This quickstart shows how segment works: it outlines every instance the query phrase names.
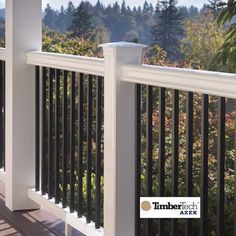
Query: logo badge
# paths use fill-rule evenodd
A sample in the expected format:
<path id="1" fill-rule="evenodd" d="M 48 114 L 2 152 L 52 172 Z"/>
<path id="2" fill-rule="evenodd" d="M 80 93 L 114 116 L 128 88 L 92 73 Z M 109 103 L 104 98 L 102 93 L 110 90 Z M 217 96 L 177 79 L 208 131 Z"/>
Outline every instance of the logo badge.
<path id="1" fill-rule="evenodd" d="M 151 205 L 149 201 L 144 201 L 141 203 L 141 207 L 143 209 L 141 210 L 148 211 L 151 209 Z"/>
<path id="2" fill-rule="evenodd" d="M 200 197 L 141 197 L 140 200 L 140 218 L 200 218 Z"/>

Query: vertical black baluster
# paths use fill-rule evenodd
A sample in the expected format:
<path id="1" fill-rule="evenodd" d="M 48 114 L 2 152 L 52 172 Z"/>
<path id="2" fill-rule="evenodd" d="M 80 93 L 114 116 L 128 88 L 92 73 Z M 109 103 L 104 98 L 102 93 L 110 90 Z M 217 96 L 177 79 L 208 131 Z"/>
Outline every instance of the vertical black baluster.
<path id="1" fill-rule="evenodd" d="M 136 155 L 135 153 L 136 158 L 135 162 L 136 168 L 135 175 L 135 193 L 136 191 L 135 198 L 135 235 L 137 236 L 139 235 L 141 231 L 140 218 L 140 207 L 139 209 L 140 202 L 139 197 L 140 199 L 141 189 L 141 97 L 141 85 L 137 83 L 136 88 L 136 131 L 135 129 L 136 135 L 136 149 L 135 147 Z"/>
<path id="2" fill-rule="evenodd" d="M 96 86 L 96 197 L 95 216 L 95 226 L 96 228 L 100 228 L 100 219 L 101 213 L 100 215 L 101 207 L 100 209 L 101 197 L 101 134 L 102 136 L 101 129 L 101 116 L 102 112 L 101 108 L 102 96 L 101 91 L 102 93 L 102 79 L 101 77 L 97 77 Z"/>
<path id="3" fill-rule="evenodd" d="M 3 121 L 3 146 L 2 144 L 3 152 L 2 150 L 3 165 L 4 171 L 6 171 L 5 166 L 5 157 L 6 159 L 5 154 L 5 121 L 6 123 L 5 114 L 6 116 L 5 110 L 6 112 L 5 105 L 6 105 L 5 102 L 6 98 L 5 100 L 5 90 L 6 92 L 5 88 L 6 74 L 5 75 L 6 64 L 4 60 L 2 63 L 2 74 L 3 72 L 2 78 L 3 76 L 2 85 L 2 95 L 3 107 L 2 105 L 3 113 L 2 111 L 3 119 L 2 117 Z"/>
<path id="4" fill-rule="evenodd" d="M 218 127 L 217 158 L 217 185 L 218 183 L 217 192 L 217 232 L 216 230 L 217 236 L 221 236 L 224 235 L 224 172 L 225 166 L 224 168 L 225 162 L 225 98 L 221 97 L 219 98 L 218 113 Z"/>
<path id="5" fill-rule="evenodd" d="M 46 91 L 47 87 L 46 85 L 47 79 L 47 68 L 43 67 L 42 86 L 42 110 L 41 108 L 42 114 L 41 128 L 42 136 L 42 142 L 41 149 L 42 147 L 41 154 L 41 187 L 42 195 L 45 195 L 46 191 L 46 181 L 47 183 L 46 176 L 47 176 L 46 173 L 47 171 L 46 166 L 47 161 L 46 160 L 46 138 L 46 103 L 47 95 Z"/>
<path id="6" fill-rule="evenodd" d="M 60 76 L 61 72 L 60 70 L 56 70 L 55 92 L 55 203 L 59 203 L 60 199 L 60 191 L 59 187 L 60 179 Z"/>
<path id="7" fill-rule="evenodd" d="M 68 185 L 67 176 L 67 82 L 68 72 L 66 71 L 64 71 L 63 80 L 63 152 L 62 169 L 62 173 L 63 177 L 62 182 L 62 206 L 65 208 L 67 205 L 67 183 Z"/>
<path id="8" fill-rule="evenodd" d="M 192 197 L 192 193 L 193 185 L 192 181 L 193 161 L 193 94 L 192 92 L 188 92 L 187 95 L 186 114 L 186 144 L 187 152 L 186 150 L 187 155 L 186 160 L 186 194 L 188 197 Z M 186 235 L 190 236 L 191 234 L 192 236 L 192 219 L 187 219 L 186 222 Z"/>
<path id="9" fill-rule="evenodd" d="M 52 125 L 53 121 L 53 81 L 54 71 L 55 70 L 51 69 L 49 71 L 49 88 L 48 86 L 49 94 L 48 100 L 49 105 L 48 117 L 48 198 L 51 199 L 53 194 L 53 129 Z"/>
<path id="10" fill-rule="evenodd" d="M 172 196 L 177 198 L 178 194 L 178 180 L 179 160 L 179 93 L 178 89 L 173 91 L 172 104 Z M 172 236 L 177 236 L 178 234 L 178 223 L 177 219 L 172 219 L 171 225 Z"/>
<path id="11" fill-rule="evenodd" d="M 4 122 L 4 113 L 3 96 L 4 91 L 3 84 L 4 86 L 3 79 L 4 81 L 3 66 L 3 61 L 0 61 L 0 93 L 0 113 L 1 111 L 0 116 L 0 168 L 3 168 L 4 162 L 4 155 L 3 151 L 4 141 L 4 132 L 3 134 L 4 128 L 3 129 Z"/>
<path id="12" fill-rule="evenodd" d="M 87 168 L 86 172 L 87 176 L 87 185 L 86 189 L 87 193 L 86 206 L 87 224 L 91 222 L 91 158 L 92 152 L 91 154 L 92 142 L 92 80 L 92 75 L 89 75 L 88 81 L 87 98 L 87 158 L 86 156 L 87 162 Z"/>
<path id="13" fill-rule="evenodd" d="M 39 155 L 40 155 L 39 151 L 40 141 L 40 119 L 40 81 L 40 70 L 39 66 L 36 66 L 35 71 L 35 185 L 36 191 L 39 191 L 39 176 L 40 166 L 39 162 L 40 160 Z"/>
<path id="14" fill-rule="evenodd" d="M 208 100 L 209 99 L 208 95 L 202 95 L 202 103 L 201 107 L 202 111 L 201 124 L 201 152 L 202 156 L 201 167 L 201 225 L 200 232 L 202 236 L 207 236 L 208 234 L 208 223 L 207 219 L 208 209 L 208 103 L 209 105 Z"/>
<path id="15" fill-rule="evenodd" d="M 83 127 L 83 101 L 84 97 L 83 92 L 84 82 L 83 84 L 84 76 L 81 72 L 80 76 L 78 88 L 78 99 L 79 97 L 78 106 L 78 155 L 79 153 L 78 158 L 78 217 L 82 217 L 83 213 L 83 168 L 83 134 L 84 136 Z"/>
<path id="16" fill-rule="evenodd" d="M 151 86 L 147 86 L 147 102 L 146 106 L 147 110 L 147 123 L 146 138 L 147 164 L 146 176 L 147 182 L 147 195 L 148 197 L 152 197 L 152 160 L 153 154 L 152 147 L 153 141 L 152 124 L 153 104 L 153 87 Z M 152 235 L 152 221 L 151 219 L 147 219 L 147 224 L 146 235 Z"/>
<path id="17" fill-rule="evenodd" d="M 74 212 L 74 199 L 75 181 L 75 81 L 76 73 L 74 72 L 72 72 L 71 83 L 71 89 L 70 108 L 70 211 L 71 213 Z"/>
<path id="18" fill-rule="evenodd" d="M 160 122 L 159 127 L 159 196 L 162 197 L 165 195 L 165 88 L 159 88 L 159 118 Z M 164 219 L 159 219 L 159 223 L 158 228 L 159 235 L 164 235 Z"/>

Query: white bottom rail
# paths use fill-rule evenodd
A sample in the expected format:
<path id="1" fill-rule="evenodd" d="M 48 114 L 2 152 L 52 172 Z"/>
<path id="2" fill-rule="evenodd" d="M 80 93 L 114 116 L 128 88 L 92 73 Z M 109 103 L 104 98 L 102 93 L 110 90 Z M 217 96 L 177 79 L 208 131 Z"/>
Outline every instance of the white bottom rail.
<path id="1" fill-rule="evenodd" d="M 48 199 L 47 195 L 42 196 L 40 191 L 35 192 L 35 189 L 28 189 L 28 194 L 27 192 L 28 197 L 42 207 L 46 208 L 46 209 L 50 210 L 50 212 L 62 220 L 65 221 L 66 227 L 65 231 L 67 235 L 71 230 L 67 230 L 71 227 L 70 226 L 78 230 L 82 233 L 88 236 L 103 236 L 104 234 L 104 229 L 101 227 L 100 229 L 96 229 L 94 224 L 96 223 L 92 222 L 88 224 L 85 217 L 79 218 L 77 216 L 77 212 L 73 213 L 70 213 L 69 208 L 62 208 L 62 204 L 55 204 L 55 203 L 54 199 L 48 200 Z"/>

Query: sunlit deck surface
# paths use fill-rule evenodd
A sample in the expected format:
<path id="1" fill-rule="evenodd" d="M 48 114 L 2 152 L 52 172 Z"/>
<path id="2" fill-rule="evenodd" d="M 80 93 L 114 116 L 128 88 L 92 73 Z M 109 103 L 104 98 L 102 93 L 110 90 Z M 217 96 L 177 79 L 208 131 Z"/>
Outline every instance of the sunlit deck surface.
<path id="1" fill-rule="evenodd" d="M 22 211 L 12 212 L 5 207 L 4 187 L 4 183 L 0 180 L 0 236 L 56 236 L 60 236 L 64 235 L 65 231 L 64 222 L 57 218 L 51 214 L 45 209 L 34 210 L 28 211 Z M 73 236 L 84 236 L 84 235 L 75 230 L 73 232 Z"/>

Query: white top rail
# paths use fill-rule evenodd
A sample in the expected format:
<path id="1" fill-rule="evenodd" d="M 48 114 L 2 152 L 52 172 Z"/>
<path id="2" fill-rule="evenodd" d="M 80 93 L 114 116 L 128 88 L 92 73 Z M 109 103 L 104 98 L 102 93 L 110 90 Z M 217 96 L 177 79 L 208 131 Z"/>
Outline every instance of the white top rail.
<path id="1" fill-rule="evenodd" d="M 33 51 L 35 52 L 28 52 L 26 58 L 26 63 L 31 65 L 44 66 L 46 67 L 59 69 L 77 72 L 91 74 L 99 76 L 104 76 L 104 59 L 99 58 L 87 57 L 83 56 L 71 55 L 55 53 L 51 53 L 38 51 Z"/>
<path id="2" fill-rule="evenodd" d="M 127 82 L 133 83 L 150 85 L 168 88 L 201 93 L 231 98 L 236 98 L 236 74 L 225 73 L 196 70 L 176 68 L 172 68 L 156 66 L 144 65 L 123 65 L 121 73 L 121 80 Z"/>
<path id="3" fill-rule="evenodd" d="M 5 61 L 6 59 L 6 49 L 4 48 L 0 48 L 0 60 L 1 60 Z"/>

